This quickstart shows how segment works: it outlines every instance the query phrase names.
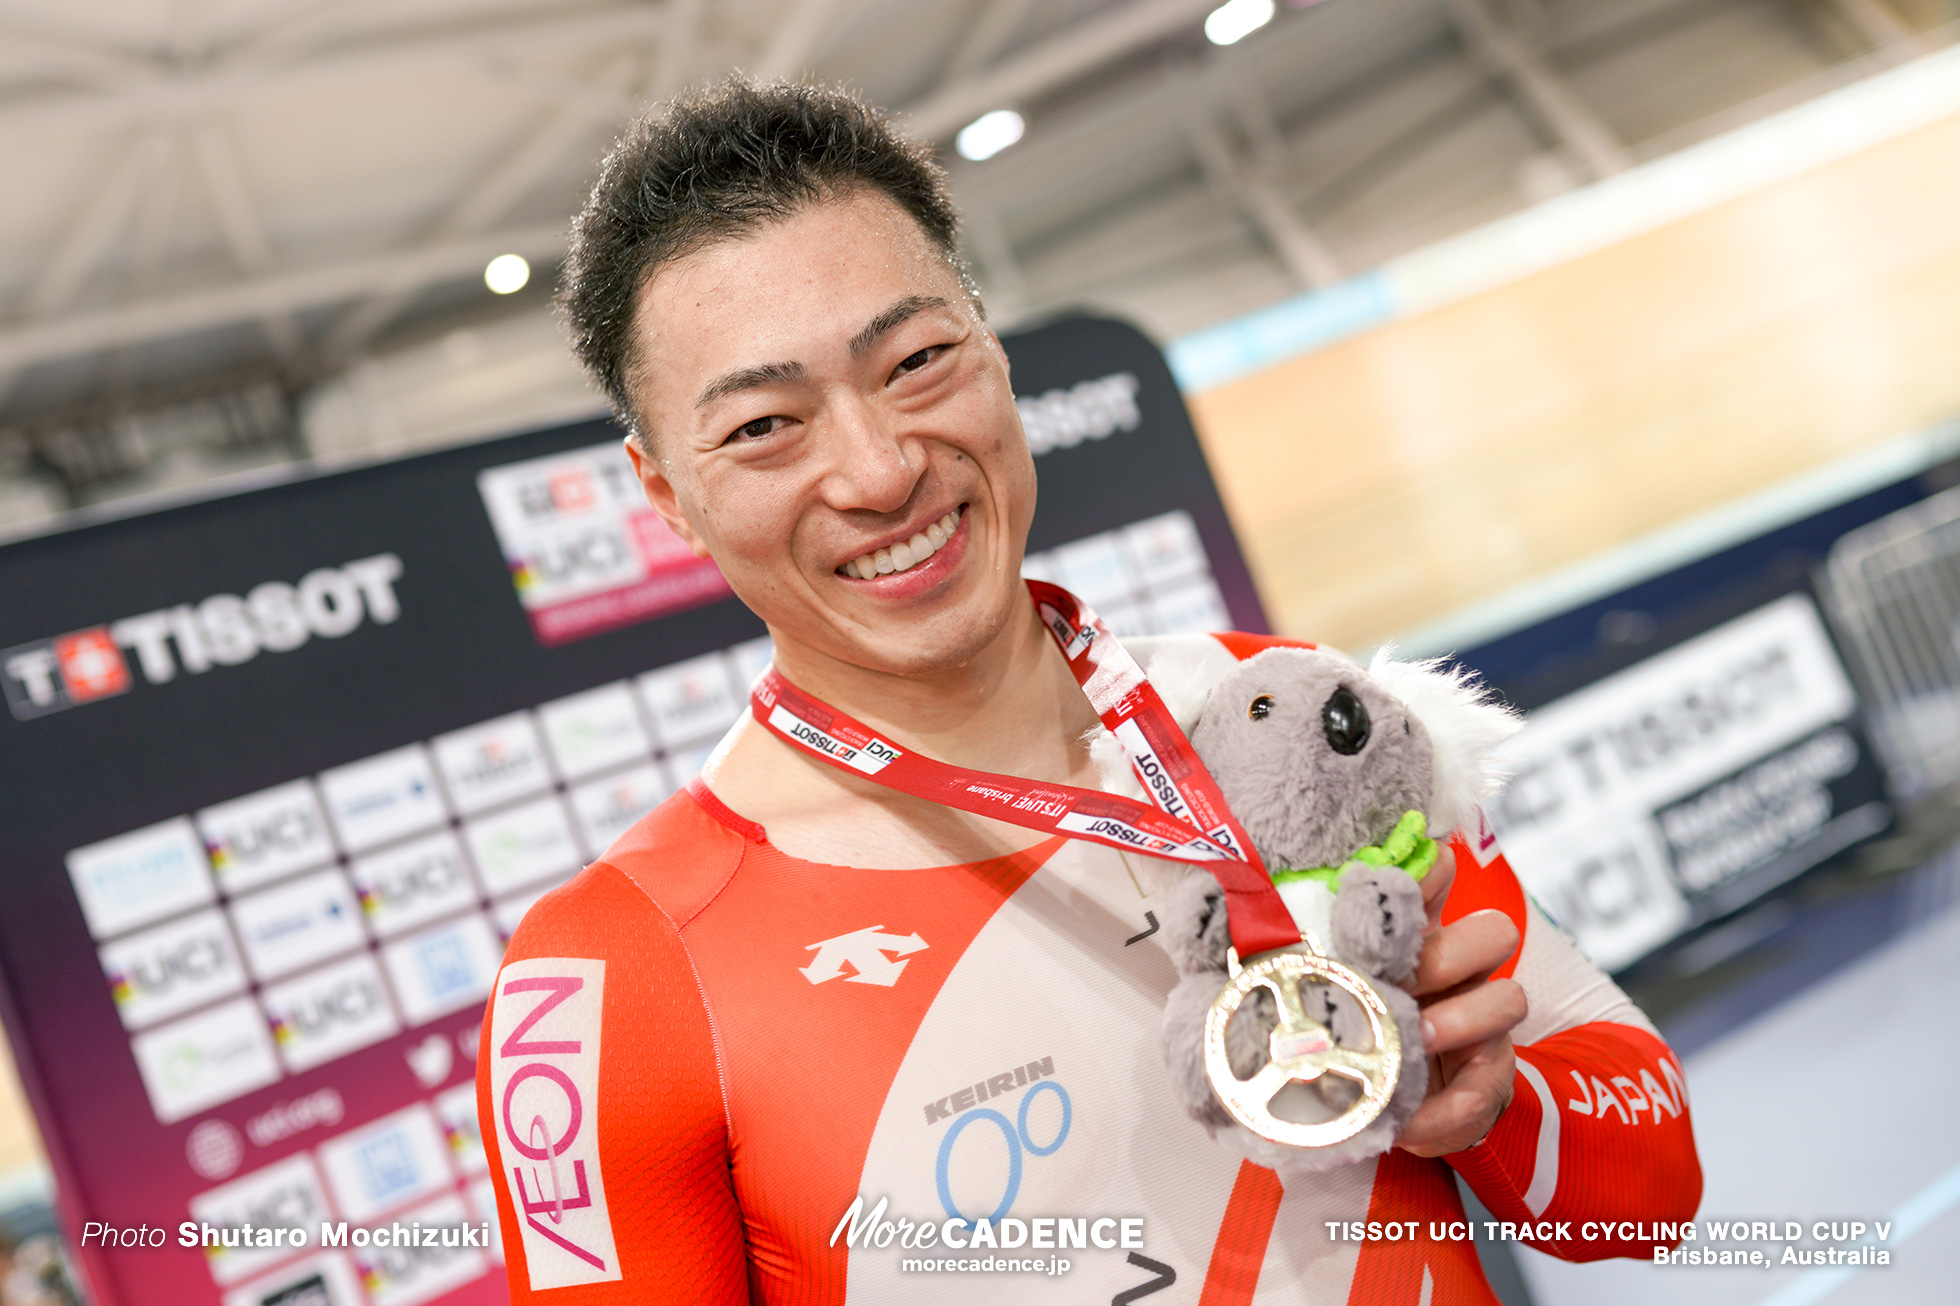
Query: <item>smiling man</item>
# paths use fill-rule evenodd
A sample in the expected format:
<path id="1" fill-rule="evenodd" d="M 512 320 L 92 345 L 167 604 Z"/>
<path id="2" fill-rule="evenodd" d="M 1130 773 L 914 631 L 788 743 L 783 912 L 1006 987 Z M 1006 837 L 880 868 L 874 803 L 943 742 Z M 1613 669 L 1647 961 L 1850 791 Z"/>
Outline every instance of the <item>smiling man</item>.
<path id="1" fill-rule="evenodd" d="M 1692 1214 L 1700 1184 L 1678 1064 L 1642 1016 L 1531 907 L 1488 840 L 1465 843 L 1423 882 L 1433 925 L 1413 987 L 1425 1004 L 1431 1094 L 1390 1153 L 1291 1190 L 1215 1143 L 1176 1107 L 1156 1052 L 1158 1019 L 1176 975 L 1158 940 L 1135 938 L 1180 867 L 954 809 L 826 763 L 750 716 L 735 726 L 700 777 L 529 914 L 511 942 L 486 1021 L 478 1079 L 514 1300 L 547 1302 L 1138 1301 L 1493 1301 L 1468 1240 L 1343 1237 L 1344 1221 L 1461 1221 L 1456 1172 L 1502 1220 L 1534 1223 L 1542 1249 L 1573 1257 L 1651 1254 L 1655 1236 L 1622 1229 L 1587 1238 L 1584 1220 L 1678 1221 Z M 909 752 L 971 770 L 1097 789 L 1088 740 L 1099 720 L 1018 577 L 1037 489 L 1003 354 L 960 263 L 942 173 L 876 114 L 839 92 L 736 83 L 686 99 L 632 129 L 612 154 L 576 230 L 563 301 L 581 353 L 632 432 L 625 447 L 655 509 L 769 625 L 781 679 Z M 1214 678 L 1275 640 L 1227 634 L 1138 643 L 1139 660 Z"/>

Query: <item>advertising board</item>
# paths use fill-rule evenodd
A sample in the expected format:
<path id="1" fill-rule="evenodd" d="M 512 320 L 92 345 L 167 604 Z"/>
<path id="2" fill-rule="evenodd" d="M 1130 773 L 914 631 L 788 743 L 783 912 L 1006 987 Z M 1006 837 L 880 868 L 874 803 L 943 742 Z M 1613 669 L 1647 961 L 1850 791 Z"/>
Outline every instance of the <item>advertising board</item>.
<path id="1" fill-rule="evenodd" d="M 1892 816 L 1857 722 L 1855 694 L 1813 598 L 1794 591 L 1532 711 L 1526 730 L 1506 750 L 1515 760 L 1515 779 L 1490 813 L 1512 865 L 1528 889 L 1604 969 L 1620 969 L 1690 927 L 1741 905 L 1824 858 L 1886 827 Z"/>

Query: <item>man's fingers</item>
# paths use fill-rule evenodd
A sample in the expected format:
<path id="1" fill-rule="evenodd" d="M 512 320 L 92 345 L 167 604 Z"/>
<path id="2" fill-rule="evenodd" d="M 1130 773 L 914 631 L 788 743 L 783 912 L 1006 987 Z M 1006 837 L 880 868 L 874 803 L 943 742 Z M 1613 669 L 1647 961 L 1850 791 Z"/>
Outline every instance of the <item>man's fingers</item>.
<path id="1" fill-rule="evenodd" d="M 1503 979 L 1477 985 L 1465 992 L 1436 1001 L 1422 1010 L 1427 1055 L 1434 1055 L 1469 1047 L 1509 1034 L 1528 1014 L 1529 1004 L 1524 989 L 1515 980 Z"/>
<path id="2" fill-rule="evenodd" d="M 1520 937 L 1515 923 L 1500 910 L 1484 909 L 1427 934 L 1409 990 L 1416 997 L 1444 992 L 1468 981 L 1481 979 L 1502 964 L 1516 948 Z"/>
<path id="3" fill-rule="evenodd" d="M 1425 906 L 1431 928 L 1441 925 L 1441 914 L 1446 903 L 1455 872 L 1455 857 L 1452 845 L 1446 842 L 1440 845 L 1437 859 L 1420 883 Z"/>
<path id="4" fill-rule="evenodd" d="M 1447 1084 L 1432 1092 L 1405 1127 L 1396 1141 L 1403 1149 L 1420 1156 L 1442 1156 L 1464 1150 L 1482 1139 L 1510 1101 L 1514 1085 L 1515 1056 L 1508 1037 L 1491 1040 L 1454 1066 Z"/>

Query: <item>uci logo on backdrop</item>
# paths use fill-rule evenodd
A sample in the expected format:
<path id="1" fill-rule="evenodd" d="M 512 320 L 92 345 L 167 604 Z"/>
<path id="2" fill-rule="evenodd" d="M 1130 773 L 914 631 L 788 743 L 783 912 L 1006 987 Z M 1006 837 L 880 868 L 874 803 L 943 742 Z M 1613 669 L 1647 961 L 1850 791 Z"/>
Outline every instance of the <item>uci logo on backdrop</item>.
<path id="1" fill-rule="evenodd" d="M 130 691 L 134 683 L 128 651 L 147 682 L 154 685 L 174 680 L 180 670 L 193 674 L 248 661 L 263 651 L 282 652 L 296 649 L 313 637 L 336 638 L 349 634 L 365 620 L 388 625 L 401 615 L 393 585 L 403 572 L 398 555 L 386 553 L 311 572 L 295 584 L 267 580 L 242 596 L 225 593 L 0 651 L 0 681 L 14 717 L 25 720 Z"/>

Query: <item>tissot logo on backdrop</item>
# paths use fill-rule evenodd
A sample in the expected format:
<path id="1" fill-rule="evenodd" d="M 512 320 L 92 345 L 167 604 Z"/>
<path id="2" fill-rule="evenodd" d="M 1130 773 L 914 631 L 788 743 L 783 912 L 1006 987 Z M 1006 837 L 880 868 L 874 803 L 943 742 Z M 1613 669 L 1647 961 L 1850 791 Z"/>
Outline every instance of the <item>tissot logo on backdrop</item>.
<path id="1" fill-rule="evenodd" d="M 124 650 L 131 652 L 144 680 L 153 685 L 174 681 L 180 670 L 192 674 L 249 661 L 262 651 L 283 652 L 296 649 L 314 637 L 336 638 L 349 634 L 366 619 L 381 625 L 395 622 L 401 611 L 393 586 L 403 572 L 399 556 L 387 553 L 312 571 L 295 584 L 275 580 L 256 585 L 244 597 L 227 592 L 0 651 L 0 678 L 13 716 L 25 720 L 129 691 L 135 682 Z"/>
<path id="2" fill-rule="evenodd" d="M 1739 616 L 1532 711 L 1530 725 L 1507 747 L 1517 774 L 1490 814 L 1526 887 L 1603 967 L 1622 968 L 1685 928 L 1761 892 L 1764 878 L 1779 881 L 1881 827 L 1886 819 L 1876 780 L 1855 738 L 1855 694 L 1813 598 L 1795 592 Z"/>
<path id="3" fill-rule="evenodd" d="M 1141 383 L 1135 373 L 1121 372 L 1077 383 L 1066 389 L 1052 389 L 1037 397 L 1017 396 L 1016 401 L 1031 452 L 1038 456 L 1057 448 L 1073 448 L 1085 440 L 1103 440 L 1119 430 L 1134 431 L 1142 423 L 1137 398 Z"/>

